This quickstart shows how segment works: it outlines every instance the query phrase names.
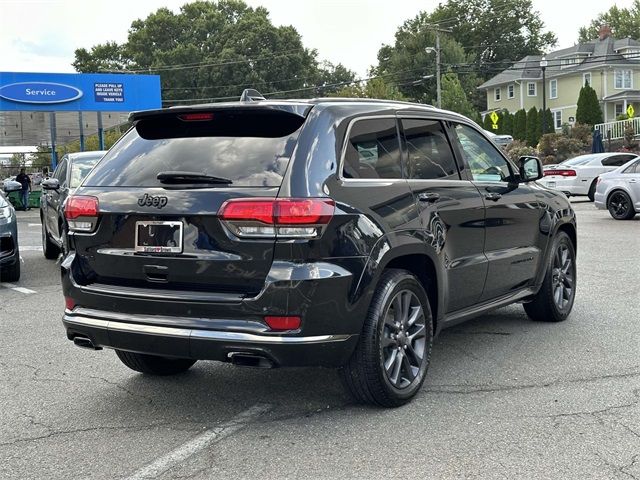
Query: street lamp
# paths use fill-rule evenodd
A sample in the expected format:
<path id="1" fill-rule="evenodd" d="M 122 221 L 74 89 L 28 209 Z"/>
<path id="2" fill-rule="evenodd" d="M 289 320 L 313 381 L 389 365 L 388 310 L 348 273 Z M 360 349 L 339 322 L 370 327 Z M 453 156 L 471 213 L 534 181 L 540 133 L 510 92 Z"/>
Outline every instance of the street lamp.
<path id="1" fill-rule="evenodd" d="M 436 79 L 437 97 L 437 101 L 436 105 L 438 109 L 442 108 L 441 101 L 441 91 L 440 58 L 440 53 L 439 36 L 437 33 L 436 38 L 436 48 L 430 47 L 425 48 L 425 53 L 430 53 L 435 52 L 436 56 Z"/>
<path id="2" fill-rule="evenodd" d="M 547 119 L 546 114 L 546 68 L 548 65 L 547 59 L 543 56 L 540 61 L 540 65 L 542 72 L 542 97 L 543 95 L 542 104 L 543 111 L 542 120 L 542 134 L 544 135 L 546 132 L 546 123 Z"/>

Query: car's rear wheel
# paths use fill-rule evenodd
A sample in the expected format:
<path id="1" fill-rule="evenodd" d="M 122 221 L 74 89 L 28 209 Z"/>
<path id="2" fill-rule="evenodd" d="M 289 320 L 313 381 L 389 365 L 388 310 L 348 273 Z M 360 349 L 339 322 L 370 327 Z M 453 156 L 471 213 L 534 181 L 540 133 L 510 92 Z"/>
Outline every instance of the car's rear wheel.
<path id="1" fill-rule="evenodd" d="M 591 202 L 592 202 L 595 200 L 595 196 L 597 184 L 597 177 L 596 180 L 595 178 L 590 186 L 588 193 L 588 197 Z"/>
<path id="2" fill-rule="evenodd" d="M 116 354 L 123 364 L 135 371 L 147 374 L 163 376 L 164 375 L 171 375 L 181 373 L 189 369 L 197 361 L 192 359 L 170 358 L 145 354 L 116 350 Z"/>
<path id="3" fill-rule="evenodd" d="M 46 223 L 43 218 L 41 224 L 43 255 L 48 259 L 57 259 L 60 253 L 60 250 L 58 246 L 52 242 L 46 227 Z"/>
<path id="4" fill-rule="evenodd" d="M 627 220 L 633 218 L 636 213 L 629 195 L 623 191 L 615 191 L 610 196 L 607 205 L 609 212 L 614 219 L 619 220 Z"/>
<path id="5" fill-rule="evenodd" d="M 555 237 L 552 244 L 551 254 L 547 262 L 545 275 L 542 286 L 536 296 L 529 302 L 524 304 L 525 311 L 530 318 L 536 321 L 557 322 L 565 320 L 571 312 L 575 297 L 576 285 L 576 261 L 575 248 L 568 235 L 561 231 Z"/>
<path id="6" fill-rule="evenodd" d="M 402 270 L 386 270 L 376 291 L 356 350 L 349 361 L 341 370 L 341 376 L 347 388 L 358 401 L 388 407 L 398 407 L 410 401 L 418 392 L 424 381 L 429 363 L 433 341 L 433 321 L 428 298 L 420 282 L 409 272 Z"/>
<path id="7" fill-rule="evenodd" d="M 10 266 L 4 267 L 0 270 L 0 281 L 7 282 L 16 282 L 20 279 L 21 271 L 20 258 L 19 253 L 16 253 L 16 260 L 14 264 Z"/>

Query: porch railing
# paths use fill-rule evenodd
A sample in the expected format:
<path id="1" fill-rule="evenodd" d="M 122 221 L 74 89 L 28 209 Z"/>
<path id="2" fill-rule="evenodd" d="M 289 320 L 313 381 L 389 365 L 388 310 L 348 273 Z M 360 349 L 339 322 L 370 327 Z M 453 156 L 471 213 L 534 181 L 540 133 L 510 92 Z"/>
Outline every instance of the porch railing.
<path id="1" fill-rule="evenodd" d="M 613 140 L 623 138 L 625 129 L 630 123 L 633 125 L 635 134 L 640 133 L 640 117 L 635 117 L 627 120 L 622 120 L 597 124 L 593 127 L 598 130 L 599 130 L 604 140 L 608 138 L 608 133 L 610 130 L 610 138 Z"/>

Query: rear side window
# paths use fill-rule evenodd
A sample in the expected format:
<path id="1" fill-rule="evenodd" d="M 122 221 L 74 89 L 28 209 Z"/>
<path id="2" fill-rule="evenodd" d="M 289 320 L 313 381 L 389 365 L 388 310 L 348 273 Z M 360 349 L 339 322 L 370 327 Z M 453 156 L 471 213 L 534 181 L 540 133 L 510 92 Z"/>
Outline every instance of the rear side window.
<path id="1" fill-rule="evenodd" d="M 141 120 L 112 148 L 91 172 L 83 184 L 87 186 L 148 187 L 164 186 L 157 178 L 159 172 L 189 172 L 224 178 L 232 181 L 231 185 L 253 187 L 259 186 L 272 187 L 280 186 L 298 137 L 298 132 L 305 118 L 279 112 L 231 111 L 216 111 L 204 120 L 183 120 L 184 115 L 164 115 Z"/>
<path id="2" fill-rule="evenodd" d="M 460 179 L 458 173 L 453 154 L 441 123 L 437 121 L 418 119 L 403 119 L 402 123 L 408 156 L 408 177 L 414 179 Z"/>
<path id="3" fill-rule="evenodd" d="M 381 118 L 379 119 L 370 119 L 358 120 L 352 125 L 347 143 L 343 169 L 343 177 L 348 178 L 360 178 L 367 179 L 374 178 L 393 179 L 402 177 L 401 157 L 395 118 Z"/>
<path id="4" fill-rule="evenodd" d="M 602 166 L 621 166 L 631 160 L 635 156 L 631 155 L 616 155 L 614 156 L 608 157 L 602 160 Z"/>
<path id="5" fill-rule="evenodd" d="M 640 161 L 636 161 L 630 165 L 625 169 L 623 173 L 629 174 L 640 173 Z"/>

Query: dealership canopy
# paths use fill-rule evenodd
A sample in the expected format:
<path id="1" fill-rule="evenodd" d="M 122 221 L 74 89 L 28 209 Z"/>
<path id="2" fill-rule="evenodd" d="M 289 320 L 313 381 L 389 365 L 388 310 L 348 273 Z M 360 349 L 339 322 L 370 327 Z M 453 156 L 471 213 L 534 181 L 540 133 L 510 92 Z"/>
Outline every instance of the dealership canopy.
<path id="1" fill-rule="evenodd" d="M 22 73 L 0 72 L 0 146 L 48 145 L 52 151 L 52 167 L 56 164 L 55 145 L 79 139 L 83 149 L 85 135 L 98 133 L 101 149 L 103 145 L 103 130 L 126 122 L 129 111 L 161 108 L 160 76 L 154 75 Z"/>

